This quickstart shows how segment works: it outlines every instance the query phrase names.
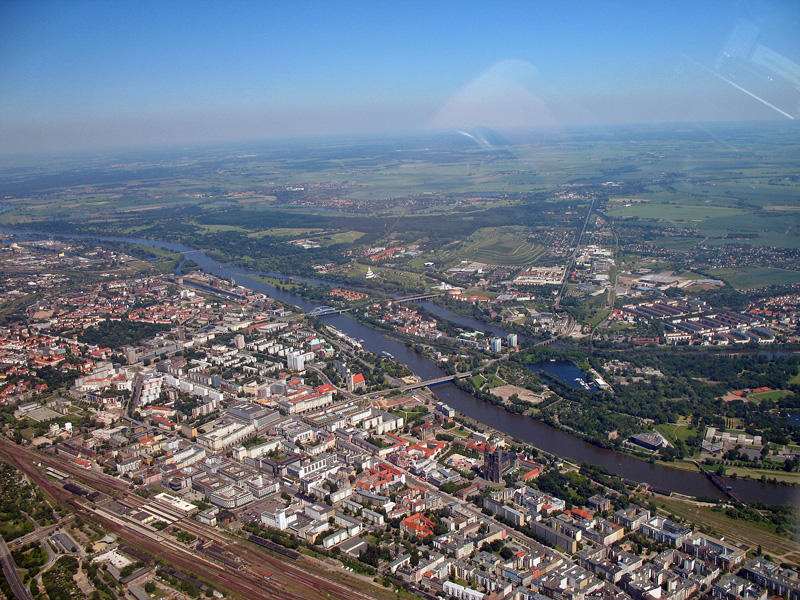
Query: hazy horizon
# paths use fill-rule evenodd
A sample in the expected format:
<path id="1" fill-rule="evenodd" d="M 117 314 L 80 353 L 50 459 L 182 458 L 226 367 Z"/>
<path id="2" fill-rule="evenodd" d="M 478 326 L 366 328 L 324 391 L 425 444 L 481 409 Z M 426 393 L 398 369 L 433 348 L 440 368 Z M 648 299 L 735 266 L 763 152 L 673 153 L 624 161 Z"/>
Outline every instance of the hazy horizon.
<path id="1" fill-rule="evenodd" d="M 5 67 L 0 76 L 0 154 L 8 155 L 141 146 L 158 146 L 264 140 L 302 136 L 419 133 L 481 127 L 503 130 L 575 126 L 686 122 L 790 120 L 800 115 L 800 6 L 790 2 L 617 3 L 577 4 L 542 7 L 513 2 L 491 7 L 475 3 L 387 6 L 369 4 L 278 6 L 241 2 L 223 6 L 207 3 L 69 3 L 8 3 L 0 9 L 0 53 Z"/>

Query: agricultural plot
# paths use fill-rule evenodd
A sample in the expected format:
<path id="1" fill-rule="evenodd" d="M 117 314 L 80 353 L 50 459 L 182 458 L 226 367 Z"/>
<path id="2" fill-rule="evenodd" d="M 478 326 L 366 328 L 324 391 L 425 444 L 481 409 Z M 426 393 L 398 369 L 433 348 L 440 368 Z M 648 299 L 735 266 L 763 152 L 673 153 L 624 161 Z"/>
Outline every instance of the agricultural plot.
<path id="1" fill-rule="evenodd" d="M 750 211 L 740 214 L 711 218 L 699 224 L 698 229 L 700 234 L 709 236 L 708 243 L 715 244 L 724 244 L 736 242 L 738 238 L 751 245 L 796 248 L 800 247 L 800 213 L 794 212 L 782 212 L 769 211 L 757 212 Z"/>
<path id="2" fill-rule="evenodd" d="M 736 289 L 748 289 L 771 285 L 782 285 L 800 282 L 800 271 L 794 271 L 786 269 L 782 269 L 762 267 L 754 267 L 752 268 L 726 269 L 713 269 L 709 270 L 709 275 L 715 278 L 722 279 Z"/>
<path id="3" fill-rule="evenodd" d="M 636 217 L 640 219 L 649 219 L 676 223 L 697 222 L 713 218 L 744 214 L 744 210 L 735 207 L 706 203 L 695 203 L 683 201 L 651 200 L 633 203 L 616 203 L 607 210 L 608 216 L 624 218 Z"/>

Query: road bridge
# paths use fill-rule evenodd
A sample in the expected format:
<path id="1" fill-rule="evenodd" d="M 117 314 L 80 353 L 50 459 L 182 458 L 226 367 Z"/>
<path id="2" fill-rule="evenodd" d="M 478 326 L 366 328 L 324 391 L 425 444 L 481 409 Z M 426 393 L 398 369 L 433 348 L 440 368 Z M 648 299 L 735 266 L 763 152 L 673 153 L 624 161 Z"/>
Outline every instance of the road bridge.
<path id="1" fill-rule="evenodd" d="M 350 311 L 352 307 L 347 307 L 339 308 L 328 306 L 320 306 L 308 312 L 307 314 L 314 316 L 320 317 L 325 316 L 342 314 L 342 313 Z"/>
<path id="2" fill-rule="evenodd" d="M 8 548 L 4 539 L 0 535 L 0 561 L 7 582 L 17 600 L 32 600 L 32 596 L 26 587 L 22 583 L 19 577 L 14 560 Z"/>
<path id="3" fill-rule="evenodd" d="M 392 300 L 393 303 L 397 303 L 410 302 L 420 301 L 430 299 L 436 297 L 440 295 L 440 293 L 431 293 L 427 294 L 422 294 L 409 296 Z"/>
<path id="4" fill-rule="evenodd" d="M 384 390 L 383 393 L 394 391 L 406 391 L 453 381 L 457 379 L 463 379 L 471 376 L 473 372 L 465 372 L 463 373 L 458 373 L 437 378 L 430 379 L 399 387 L 392 390 Z"/>

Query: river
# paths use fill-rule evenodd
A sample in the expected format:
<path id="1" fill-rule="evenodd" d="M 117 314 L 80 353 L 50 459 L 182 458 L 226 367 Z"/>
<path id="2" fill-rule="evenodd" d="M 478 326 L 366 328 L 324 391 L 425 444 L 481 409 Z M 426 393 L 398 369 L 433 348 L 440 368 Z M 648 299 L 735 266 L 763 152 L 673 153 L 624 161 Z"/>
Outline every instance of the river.
<path id="1" fill-rule="evenodd" d="M 612 450 L 600 448 L 527 416 L 512 414 L 498 406 L 479 400 L 449 382 L 432 387 L 436 396 L 460 412 L 490 427 L 513 436 L 547 452 L 578 462 L 587 462 L 603 466 L 611 472 L 631 480 L 648 483 L 659 489 L 695 496 L 720 497 L 720 493 L 705 476 L 697 472 L 680 470 L 646 462 Z M 131 243 L 179 252 L 196 263 L 202 270 L 225 279 L 232 279 L 238 284 L 308 311 L 319 306 L 300 297 L 252 278 L 261 274 L 221 263 L 203 252 L 178 243 L 136 238 L 71 234 L 57 234 L 50 237 Z M 364 339 L 364 348 L 375 353 L 388 352 L 424 380 L 436 378 L 446 375 L 435 363 L 419 355 L 400 342 L 345 315 L 325 317 L 326 322 L 357 339 Z M 727 480 L 734 492 L 745 501 L 775 504 L 800 502 L 800 490 L 792 487 L 745 480 Z M 494 330 L 473 319 L 452 315 L 444 309 L 435 306 L 438 315 L 458 323 L 485 330 Z M 0 227 L 0 232 L 16 234 L 20 239 L 39 239 L 49 236 L 45 233 L 22 232 Z"/>

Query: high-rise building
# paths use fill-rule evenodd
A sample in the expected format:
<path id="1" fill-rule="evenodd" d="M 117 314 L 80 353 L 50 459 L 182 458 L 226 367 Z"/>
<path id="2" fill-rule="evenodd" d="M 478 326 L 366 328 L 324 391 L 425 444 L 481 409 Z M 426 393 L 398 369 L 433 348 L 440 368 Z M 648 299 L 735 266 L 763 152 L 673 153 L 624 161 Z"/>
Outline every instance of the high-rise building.
<path id="1" fill-rule="evenodd" d="M 135 347 L 130 346 L 126 346 L 123 348 L 127 364 L 135 364 L 138 359 L 138 355 Z"/>
<path id="2" fill-rule="evenodd" d="M 305 358 L 304 354 L 298 351 L 287 354 L 287 365 L 289 369 L 298 372 L 304 371 L 304 366 Z"/>
<path id="3" fill-rule="evenodd" d="M 518 338 L 517 334 L 513 333 L 509 333 L 507 336 L 507 343 L 510 349 L 511 348 L 515 348 L 518 344 Z"/>
<path id="4" fill-rule="evenodd" d="M 501 338 L 496 337 L 491 339 L 490 346 L 492 351 L 495 352 L 501 352 L 502 345 L 502 341 Z"/>

